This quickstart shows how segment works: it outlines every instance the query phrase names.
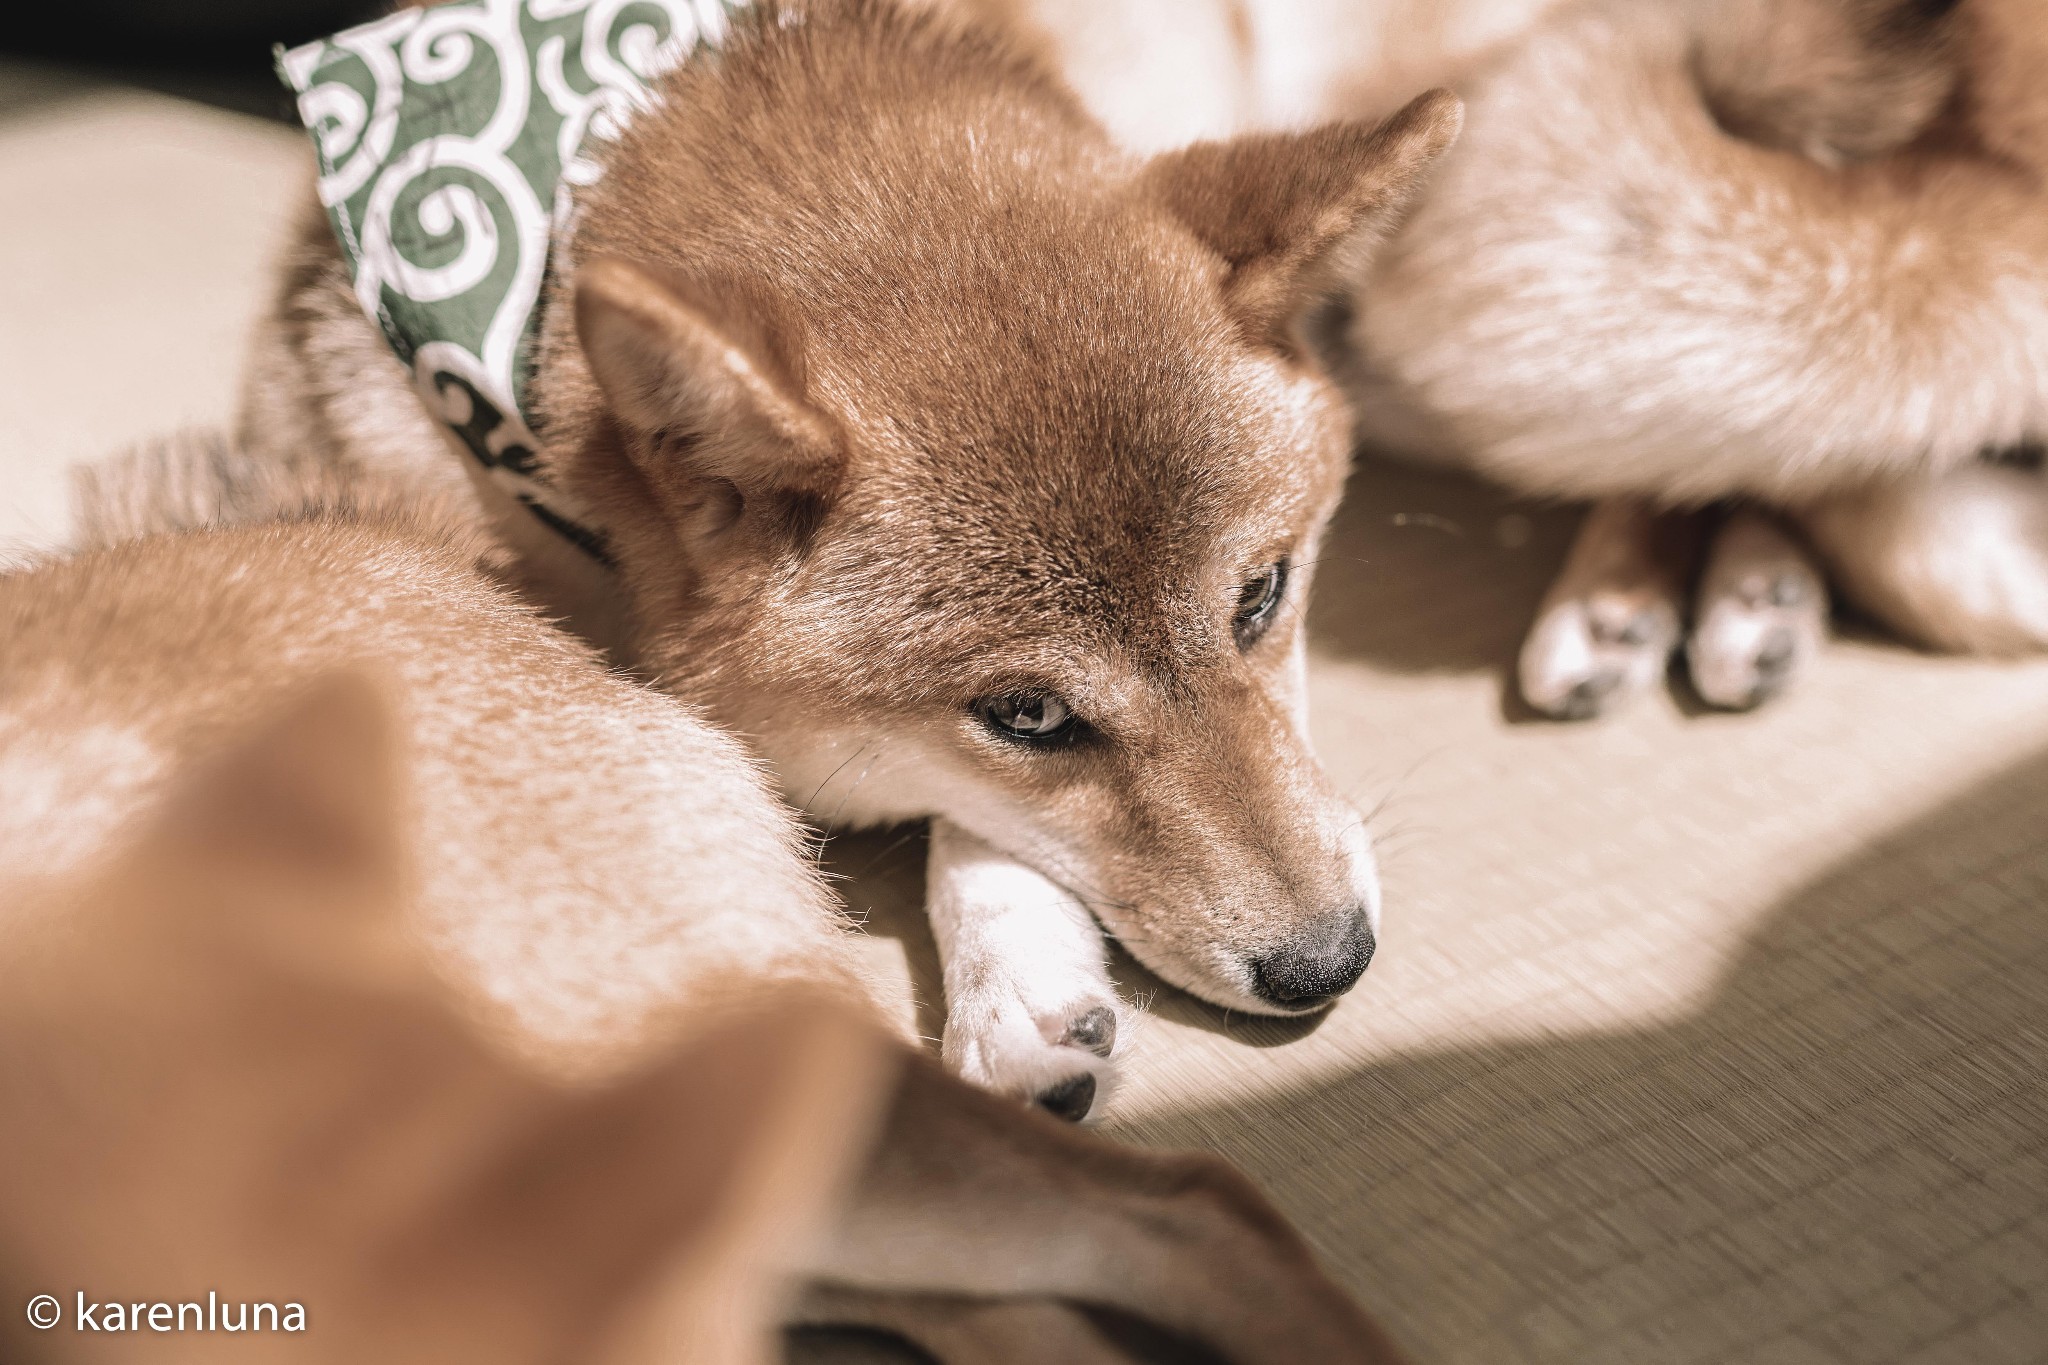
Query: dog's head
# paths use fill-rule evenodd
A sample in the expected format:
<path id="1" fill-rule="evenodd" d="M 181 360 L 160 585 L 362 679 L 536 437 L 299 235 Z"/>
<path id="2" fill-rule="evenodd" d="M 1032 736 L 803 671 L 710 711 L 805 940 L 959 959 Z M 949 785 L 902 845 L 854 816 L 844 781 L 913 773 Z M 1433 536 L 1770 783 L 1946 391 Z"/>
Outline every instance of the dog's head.
<path id="1" fill-rule="evenodd" d="M 710 73 L 687 77 L 618 144 L 579 229 L 574 336 L 558 328 L 542 364 L 544 411 L 568 481 L 604 518 L 641 622 L 641 662 L 759 744 L 793 797 L 827 819 L 949 818 L 1081 894 L 1141 959 L 1176 984 L 1237 1007 L 1283 1012 L 1317 1006 L 1353 984 L 1372 953 L 1379 892 L 1367 835 L 1310 755 L 1303 732 L 1302 606 L 1348 460 L 1347 417 L 1292 327 L 1295 314 L 1352 250 L 1385 232 L 1460 120 L 1450 95 L 1427 95 L 1388 122 L 1206 144 L 1137 164 L 1114 151 L 1064 91 L 990 42 L 857 5 L 743 35 Z"/>

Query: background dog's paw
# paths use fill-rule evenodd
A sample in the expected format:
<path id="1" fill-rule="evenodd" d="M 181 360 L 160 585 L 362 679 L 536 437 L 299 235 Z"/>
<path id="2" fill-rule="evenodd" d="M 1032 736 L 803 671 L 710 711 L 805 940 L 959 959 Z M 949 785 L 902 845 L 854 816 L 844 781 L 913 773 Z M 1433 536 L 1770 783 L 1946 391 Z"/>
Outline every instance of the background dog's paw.
<path id="1" fill-rule="evenodd" d="M 1685 565 L 1697 540 L 1692 516 L 1664 512 L 1624 498 L 1596 503 L 1589 511 L 1522 647 L 1517 667 L 1520 693 L 1530 707 L 1555 719 L 1580 720 L 1607 713 L 1659 683 L 1679 642 Z"/>
<path id="2" fill-rule="evenodd" d="M 1059 1009 L 1034 1011 L 1023 1000 L 1014 997 L 961 1002 L 950 1009 L 943 1046 L 944 1060 L 963 1078 L 981 1087 L 1030 1102 L 1059 1118 L 1075 1122 L 1100 1115 L 1115 1081 L 1115 1056 L 1121 1039 L 1128 1033 L 1121 1004 L 1111 1000 L 1086 999 Z"/>
<path id="3" fill-rule="evenodd" d="M 1734 514 L 1716 535 L 1698 590 L 1694 626 L 1687 644 L 1688 669 L 1696 691 L 1709 705 L 1736 710 L 1751 708 L 1782 692 L 1818 653 L 1826 638 L 1828 602 L 1824 577 L 1808 552 L 1771 518 L 1747 508 Z"/>
<path id="4" fill-rule="evenodd" d="M 1523 645 L 1517 670 L 1522 697 L 1534 709 L 1556 719 L 1581 720 L 1604 714 L 1657 684 L 1680 637 L 1678 603 L 1657 590 L 1604 588 L 1547 602 Z"/>

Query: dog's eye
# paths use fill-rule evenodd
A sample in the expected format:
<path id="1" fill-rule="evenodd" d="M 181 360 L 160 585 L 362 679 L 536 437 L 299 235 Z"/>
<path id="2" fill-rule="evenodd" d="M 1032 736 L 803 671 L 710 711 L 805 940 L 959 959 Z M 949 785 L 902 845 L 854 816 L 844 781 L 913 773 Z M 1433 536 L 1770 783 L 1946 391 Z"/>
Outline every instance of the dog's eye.
<path id="1" fill-rule="evenodd" d="M 1004 738 L 1034 744 L 1054 744 L 1068 741 L 1077 734 L 1079 722 L 1067 705 L 1056 697 L 1037 693 L 1014 693 L 984 698 L 975 704 L 975 710 L 989 727 Z"/>
<path id="2" fill-rule="evenodd" d="M 1288 562 L 1284 559 L 1264 568 L 1241 588 L 1233 621 L 1233 633 L 1240 649 L 1248 649 L 1262 637 L 1270 626 L 1284 597 L 1288 574 Z"/>

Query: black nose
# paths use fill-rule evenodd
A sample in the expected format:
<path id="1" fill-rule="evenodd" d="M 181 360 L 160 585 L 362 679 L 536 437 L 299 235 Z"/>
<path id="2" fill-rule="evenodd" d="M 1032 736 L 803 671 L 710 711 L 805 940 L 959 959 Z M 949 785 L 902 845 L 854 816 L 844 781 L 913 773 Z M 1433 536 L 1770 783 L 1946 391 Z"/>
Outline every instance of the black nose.
<path id="1" fill-rule="evenodd" d="M 1351 988 L 1368 967 L 1375 950 L 1375 939 L 1365 906 L 1358 905 L 1302 932 L 1280 949 L 1250 963 L 1256 993 L 1268 1001 L 1302 1011 L 1321 1006 Z"/>

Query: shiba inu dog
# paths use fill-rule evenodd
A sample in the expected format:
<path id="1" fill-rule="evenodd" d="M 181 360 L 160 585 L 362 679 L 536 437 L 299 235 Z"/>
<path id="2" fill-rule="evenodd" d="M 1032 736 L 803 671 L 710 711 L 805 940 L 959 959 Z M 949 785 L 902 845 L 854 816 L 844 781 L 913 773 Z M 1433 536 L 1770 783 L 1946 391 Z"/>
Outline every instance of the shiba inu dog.
<path id="1" fill-rule="evenodd" d="M 1471 130 L 1405 231 L 1365 275 L 1352 329 L 1363 431 L 1370 437 L 1425 453 L 1450 453 L 1525 491 L 1601 499 L 1521 654 L 1521 690 L 1554 715 L 1592 715 L 1653 683 L 1682 642 L 1699 693 L 1722 707 L 1750 706 L 1780 689 L 1824 638 L 1828 579 L 1853 603 L 1909 639 L 1938 647 L 2005 652 L 2048 644 L 2048 489 L 2038 469 L 1979 457 L 2038 444 L 2048 427 L 2048 87 L 2048 12 L 2026 0 L 1716 0 L 1690 5 L 1614 0 L 1561 9 L 1459 89 L 1472 101 Z M 1682 512 L 1726 499 L 1743 506 L 1714 531 L 1699 570 L 1685 545 L 1706 530 Z"/>
<path id="2" fill-rule="evenodd" d="M 928 894 L 946 969 L 946 1058 L 966 1077 L 1079 1118 L 1104 1095 L 1123 1008 L 1105 971 L 1097 918 L 1167 981 L 1232 1008 L 1282 1014 L 1322 1008 L 1357 981 L 1374 951 L 1380 900 L 1368 835 L 1310 756 L 1303 727 L 1300 609 L 1350 452 L 1345 407 L 1293 329 L 1295 313 L 1392 226 L 1460 121 L 1455 99 L 1430 94 L 1388 120 L 1248 138 L 1140 160 L 1119 150 L 1054 75 L 990 30 L 873 0 L 765 4 L 741 19 L 715 60 L 683 65 L 599 157 L 544 304 L 531 396 L 552 481 L 590 512 L 617 569 L 605 572 L 503 499 L 484 508 L 516 580 L 540 601 L 616 629 L 617 655 L 751 746 L 795 803 L 826 822 L 935 819 Z M 308 227 L 251 371 L 243 436 L 279 460 L 410 479 L 429 502 L 463 479 L 444 439 L 358 307 L 325 226 Z"/>
<path id="3" fill-rule="evenodd" d="M 0 1155 L 19 1178 L 0 1191 L 0 1286 L 121 1302 L 247 1301 L 299 1304 L 308 1330 L 233 1334 L 181 1328 L 108 1336 L 7 1326 L 10 1359 L 232 1358 L 756 1361 L 776 1317 L 881 1323 L 934 1343 L 979 1342 L 978 1360 L 1043 1360 L 1032 1342 L 1089 1339 L 1062 1301 L 1106 1305 L 1242 1362 L 1395 1359 L 1257 1193 L 1214 1159 L 1124 1150 L 959 1082 L 888 1036 L 888 1022 L 755 760 L 682 703 L 614 676 L 477 567 L 479 545 L 430 529 L 413 494 L 380 506 L 353 483 L 346 507 L 303 485 L 264 522 L 261 501 L 293 492 L 275 468 L 206 453 L 178 461 L 188 516 L 218 475 L 249 524 L 124 542 L 0 579 L 0 780 L 10 796 L 1 815 Z M 778 1286 L 798 1276 L 817 1290 L 789 1311 Z"/>

